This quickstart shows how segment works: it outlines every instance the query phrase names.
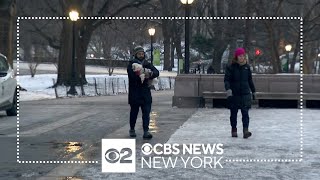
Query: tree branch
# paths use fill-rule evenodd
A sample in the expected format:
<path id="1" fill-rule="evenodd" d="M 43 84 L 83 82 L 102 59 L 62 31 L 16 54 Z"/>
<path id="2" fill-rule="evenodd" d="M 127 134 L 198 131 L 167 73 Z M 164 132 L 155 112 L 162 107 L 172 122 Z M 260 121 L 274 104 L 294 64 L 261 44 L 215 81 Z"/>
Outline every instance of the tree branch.
<path id="1" fill-rule="evenodd" d="M 136 8 L 152 0 L 138 0 L 140 1 L 135 1 L 126 5 L 125 5 L 121 7 L 115 12 L 109 15 L 109 17 L 112 17 L 117 15 L 120 14 L 120 13 L 128 8 L 136 7 Z M 95 29 L 101 25 L 102 24 L 106 22 L 106 20 L 97 20 L 91 25 L 93 25 L 93 29 Z M 107 2 L 106 2 L 103 7 L 99 12 L 97 16 L 100 16 L 105 15 L 106 12 L 103 12 L 106 10 L 107 6 Z"/>
<path id="2" fill-rule="evenodd" d="M 107 0 L 102 7 L 98 12 L 97 16 L 104 16 L 107 12 L 109 8 L 110 2 L 110 0 Z"/>
<path id="3" fill-rule="evenodd" d="M 36 32 L 46 40 L 48 41 L 48 43 L 51 47 L 55 49 L 59 49 L 60 47 L 60 46 L 55 44 L 54 41 L 54 39 L 47 35 L 48 34 L 44 32 L 40 29 L 42 28 L 37 27 L 35 24 L 31 23 L 30 24 L 35 28 L 35 32 Z"/>
<path id="4" fill-rule="evenodd" d="M 275 15 L 276 17 L 278 15 L 281 9 L 282 4 L 284 0 L 279 0 L 277 8 L 278 9 L 274 12 L 276 12 Z"/>
<path id="5" fill-rule="evenodd" d="M 95 0 L 90 0 L 88 3 L 87 10 L 87 14 L 93 14 L 94 4 Z"/>
<path id="6" fill-rule="evenodd" d="M 52 13 L 58 15 L 56 16 L 60 15 L 58 11 L 56 11 L 58 10 L 52 7 L 50 2 L 51 2 L 53 1 L 45 0 L 45 3 L 49 9 Z"/>
<path id="7" fill-rule="evenodd" d="M 318 1 L 313 5 L 311 7 L 304 17 L 303 19 L 308 19 L 310 15 L 311 15 L 313 10 L 319 5 L 320 5 L 320 0 Z"/>
<path id="8" fill-rule="evenodd" d="M 67 5 L 66 4 L 65 0 L 59 0 L 60 3 L 59 3 L 61 7 L 62 11 L 62 12 L 66 12 Z"/>

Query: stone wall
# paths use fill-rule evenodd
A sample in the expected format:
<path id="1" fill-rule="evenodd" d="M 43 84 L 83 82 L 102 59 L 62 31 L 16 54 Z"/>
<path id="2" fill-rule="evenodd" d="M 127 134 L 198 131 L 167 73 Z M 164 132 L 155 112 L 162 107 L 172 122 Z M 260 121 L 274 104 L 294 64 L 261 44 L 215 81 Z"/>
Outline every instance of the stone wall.
<path id="1" fill-rule="evenodd" d="M 219 92 L 225 92 L 224 85 L 224 75 L 222 74 L 206 75 L 208 74 L 181 74 L 176 77 L 173 100 L 172 105 L 179 107 L 191 107 L 189 108 L 201 107 L 202 101 L 202 94 L 204 91 Z M 257 92 L 284 93 L 300 93 L 300 74 L 254 74 L 253 79 Z M 303 75 L 303 93 L 312 93 L 320 95 L 320 75 Z"/>

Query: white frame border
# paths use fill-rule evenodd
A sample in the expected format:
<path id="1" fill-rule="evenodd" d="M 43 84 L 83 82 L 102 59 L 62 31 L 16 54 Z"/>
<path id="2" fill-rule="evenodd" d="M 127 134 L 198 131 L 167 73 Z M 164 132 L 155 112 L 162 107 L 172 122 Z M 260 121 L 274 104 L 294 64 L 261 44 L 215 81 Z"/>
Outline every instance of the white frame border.
<path id="1" fill-rule="evenodd" d="M 295 20 L 300 20 L 300 107 L 300 158 L 296 159 L 226 159 L 225 162 L 303 162 L 303 132 L 303 108 L 304 104 L 303 99 L 303 17 L 79 17 L 80 19 L 85 20 L 95 19 L 104 20 L 104 19 L 111 20 L 146 20 L 150 19 L 161 20 L 172 20 L 176 19 L 181 20 L 187 19 L 192 20 L 245 20 L 249 19 L 254 20 L 288 20 L 286 19 Z M 20 20 L 65 20 L 70 18 L 68 17 L 22 17 L 18 16 L 16 25 L 17 37 L 17 99 L 17 153 L 17 162 L 24 164 L 35 164 L 39 163 L 54 164 L 98 164 L 100 161 L 48 161 L 50 160 L 44 161 L 39 160 L 33 161 L 20 161 L 20 135 L 19 128 L 20 114 L 19 110 L 20 104 L 20 97 L 19 68 L 19 63 L 20 55 L 19 53 L 20 33 L 19 29 L 20 25 Z"/>

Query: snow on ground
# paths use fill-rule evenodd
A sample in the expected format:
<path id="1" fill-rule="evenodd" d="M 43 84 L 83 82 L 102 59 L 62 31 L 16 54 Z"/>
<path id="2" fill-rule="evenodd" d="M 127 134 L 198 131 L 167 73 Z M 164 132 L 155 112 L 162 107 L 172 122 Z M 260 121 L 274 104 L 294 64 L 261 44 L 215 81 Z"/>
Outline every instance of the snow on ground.
<path id="1" fill-rule="evenodd" d="M 17 79 L 19 81 L 19 85 L 27 91 L 20 91 L 20 101 L 26 101 L 46 99 L 53 99 L 59 97 L 66 97 L 69 87 L 64 86 L 60 86 L 56 88 L 56 92 L 52 87 L 56 81 L 57 75 L 55 74 L 39 74 L 32 78 L 30 75 L 18 76 Z M 84 91 L 86 96 L 109 95 L 116 95 L 120 93 L 128 93 L 128 79 L 127 75 L 116 75 L 112 76 L 104 75 L 99 75 L 86 75 L 86 77 L 88 84 L 84 85 Z M 174 84 L 174 78 L 164 77 L 160 77 L 157 85 L 155 85 L 156 90 L 173 88 Z M 81 87 L 76 87 L 78 94 L 81 94 Z"/>
<path id="2" fill-rule="evenodd" d="M 136 173 L 126 174 L 121 174 L 101 173 L 101 164 L 94 164 L 83 170 L 77 175 L 91 179 L 103 179 L 107 178 L 114 179 L 217 179 L 299 179 L 317 180 L 320 176 L 320 165 L 319 160 L 320 148 L 318 144 L 320 140 L 319 133 L 315 131 L 320 128 L 320 122 L 317 117 L 320 110 L 303 109 L 303 121 L 302 126 L 300 120 L 300 109 L 279 109 L 257 108 L 250 110 L 251 121 L 250 126 L 253 136 L 248 139 L 243 139 L 242 134 L 241 113 L 238 114 L 238 138 L 232 138 L 230 133 L 229 116 L 229 111 L 226 109 L 200 109 L 173 134 L 167 142 L 168 144 L 177 143 L 182 144 L 194 143 L 207 144 L 222 143 L 224 151 L 222 163 L 223 169 L 219 165 L 215 170 L 207 165 L 205 169 L 199 158 L 194 161 L 194 166 L 200 168 L 194 168 L 189 164 L 185 169 L 184 164 L 181 160 L 176 163 L 175 168 L 165 168 L 164 164 L 161 159 L 157 160 L 156 166 L 161 168 L 141 168 L 141 153 L 137 153 Z M 165 155 L 165 159 L 169 157 L 198 157 L 203 158 L 208 155 L 180 155 Z M 301 127 L 303 127 L 302 132 L 303 137 L 301 143 Z M 210 156 L 222 157 L 215 154 Z"/>
<path id="3" fill-rule="evenodd" d="M 115 68 L 112 76 L 107 76 L 108 72 L 107 68 L 102 66 L 86 65 L 86 72 L 91 74 L 86 76 L 88 83 L 87 85 L 84 85 L 85 95 L 89 96 L 104 95 L 115 95 L 121 93 L 127 93 L 128 89 L 128 81 L 126 68 Z M 53 64 L 38 64 L 37 70 L 47 71 L 48 74 L 37 74 L 32 79 L 30 75 L 21 75 L 17 76 L 19 83 L 26 91 L 20 91 L 20 101 L 25 101 L 47 99 L 52 99 L 56 98 L 56 93 L 54 88 L 49 88 L 54 85 L 54 81 L 56 81 L 57 75 L 57 67 Z M 162 66 L 157 67 L 160 71 L 160 82 L 154 87 L 157 89 L 167 89 L 174 86 L 171 84 L 174 83 L 174 78 L 168 78 L 170 77 L 174 77 L 178 74 L 175 72 L 162 71 Z M 70 87 L 60 86 L 56 89 L 58 97 L 63 97 L 67 96 L 67 92 Z M 19 70 L 28 70 L 29 63 L 27 63 L 20 61 L 19 64 Z M 78 94 L 81 94 L 81 89 L 78 87 L 76 87 Z M 14 65 L 15 69 L 17 68 L 17 61 Z M 95 81 L 96 83 L 96 89 L 95 86 Z"/>
<path id="4" fill-rule="evenodd" d="M 36 75 L 32 79 L 30 75 L 24 76 L 17 76 L 18 84 L 23 88 L 27 90 L 28 91 L 20 91 L 20 101 L 40 100 L 43 99 L 52 99 L 56 98 L 54 95 L 54 89 L 48 87 L 54 86 L 53 85 L 53 81 L 52 79 L 56 78 L 56 75 L 52 74 L 45 74 L 41 75 Z"/>
<path id="5" fill-rule="evenodd" d="M 107 68 L 102 66 L 88 65 L 86 65 L 86 72 L 88 73 L 107 74 L 108 72 Z M 37 70 L 50 71 L 57 73 L 57 67 L 53 64 L 39 64 L 37 68 Z M 173 68 L 173 72 L 163 71 L 162 72 L 163 67 L 162 69 L 163 66 L 156 66 L 160 72 L 160 76 L 175 76 L 177 75 L 176 70 L 178 68 Z M 115 68 L 113 72 L 113 74 L 121 74 L 126 75 L 127 73 L 126 68 Z M 29 69 L 29 63 L 23 62 L 19 62 L 19 69 Z M 16 63 L 14 63 L 14 69 L 16 69 Z"/>

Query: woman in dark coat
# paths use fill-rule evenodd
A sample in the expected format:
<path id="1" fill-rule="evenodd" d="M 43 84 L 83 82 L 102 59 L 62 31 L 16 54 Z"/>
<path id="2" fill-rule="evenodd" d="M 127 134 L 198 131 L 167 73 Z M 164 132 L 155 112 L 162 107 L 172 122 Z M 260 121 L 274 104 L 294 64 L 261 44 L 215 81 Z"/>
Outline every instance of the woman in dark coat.
<path id="1" fill-rule="evenodd" d="M 255 87 L 252 78 L 252 73 L 250 67 L 247 63 L 246 54 L 244 48 L 237 48 L 235 52 L 234 59 L 231 64 L 227 66 L 224 79 L 225 87 L 227 94 L 228 107 L 230 110 L 230 123 L 232 128 L 231 131 L 232 137 L 237 137 L 237 117 L 238 109 L 240 109 L 242 114 L 243 132 L 243 137 L 246 138 L 250 137 L 253 134 L 248 130 L 249 126 L 249 114 L 248 112 L 251 106 L 251 100 L 255 98 Z"/>

